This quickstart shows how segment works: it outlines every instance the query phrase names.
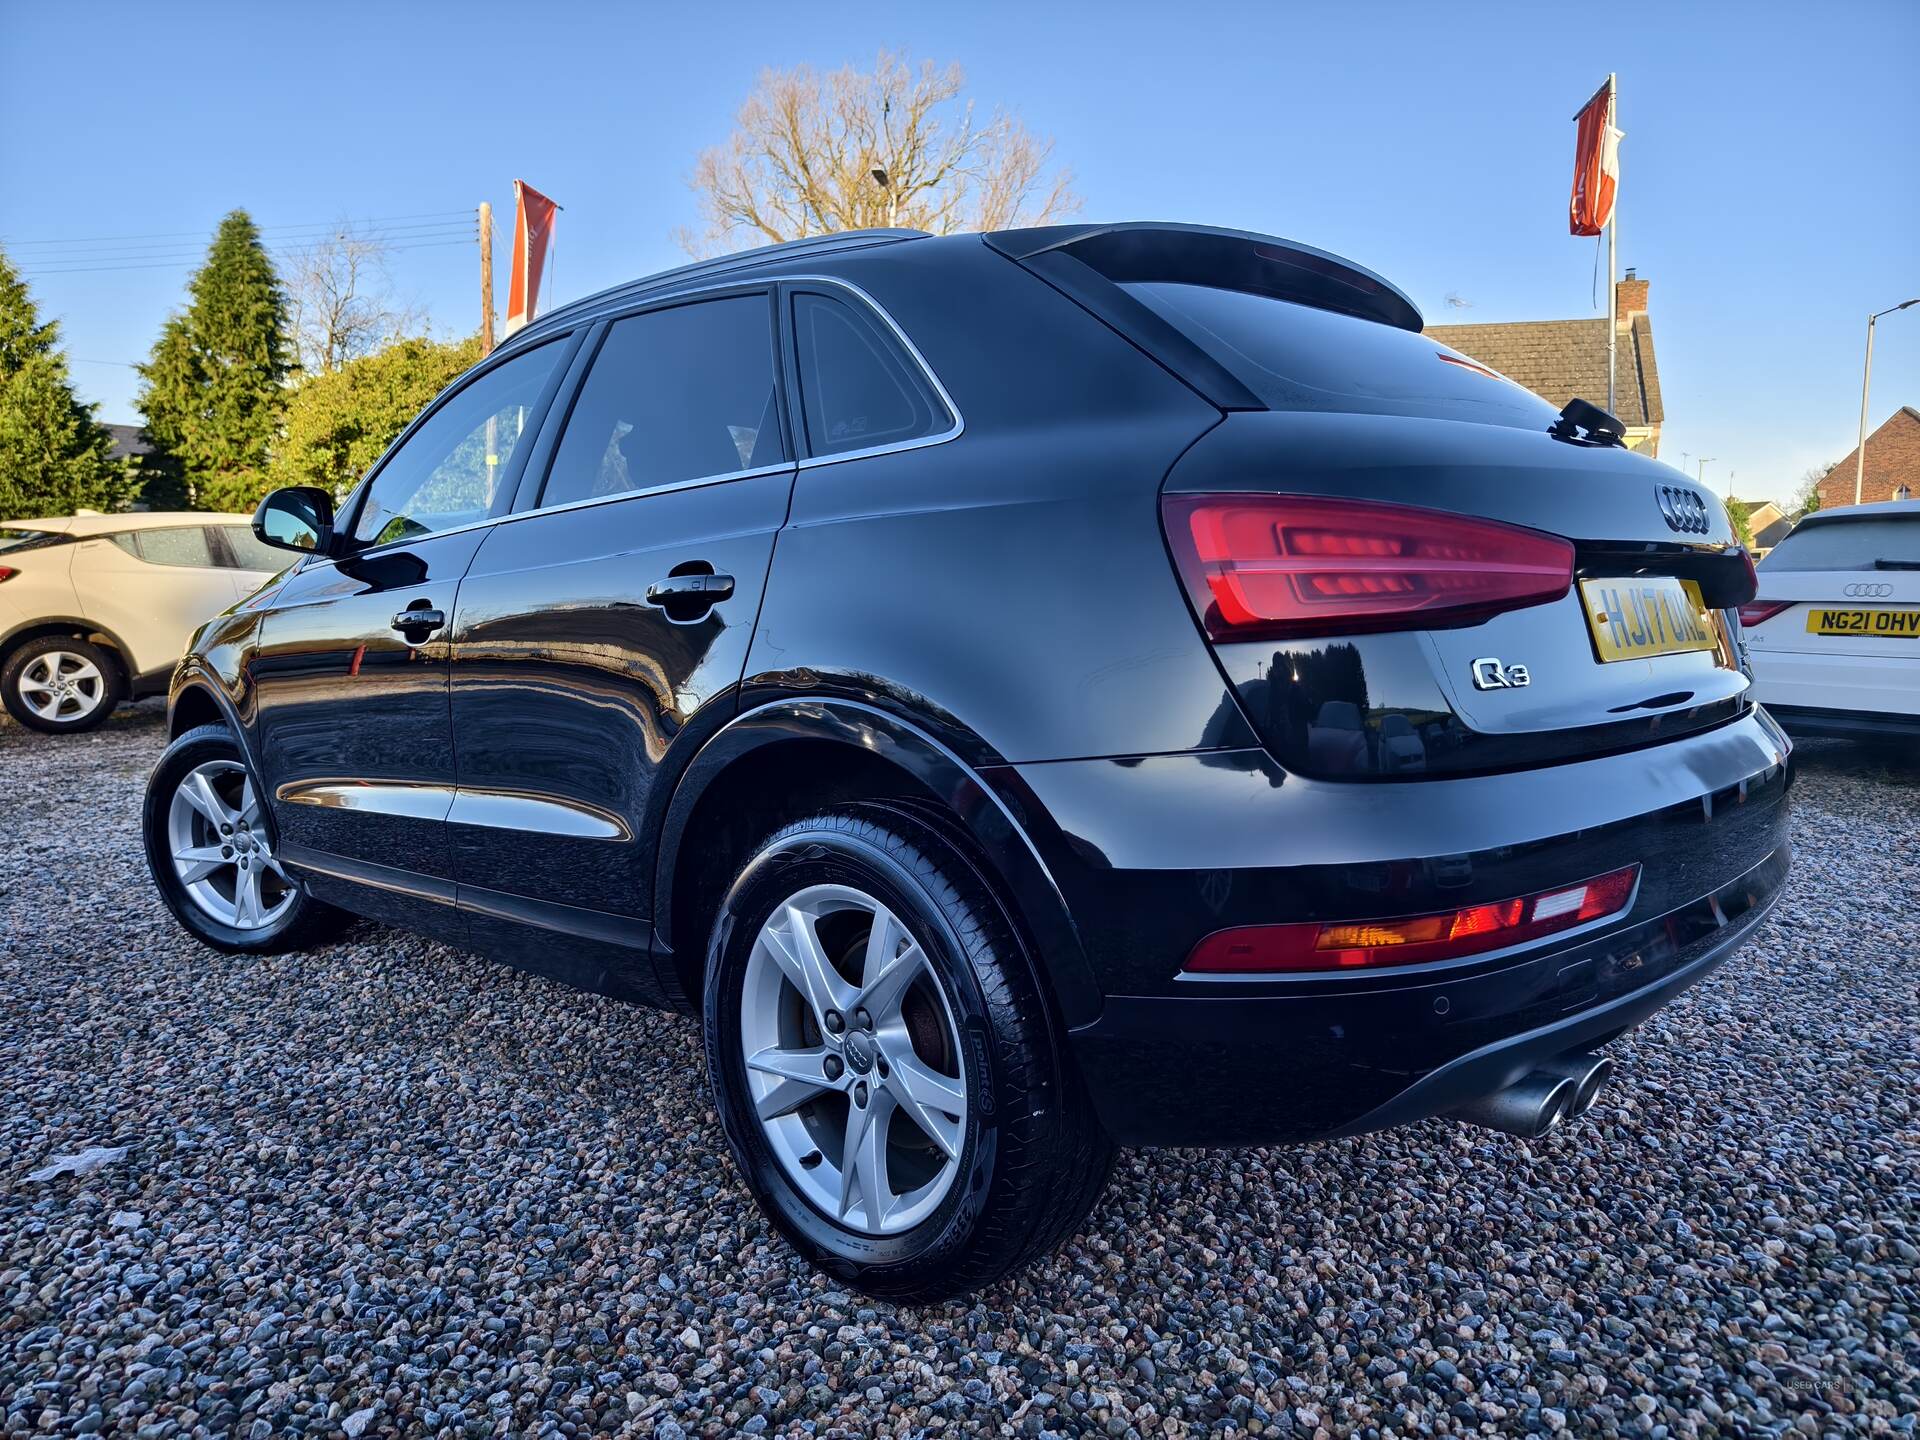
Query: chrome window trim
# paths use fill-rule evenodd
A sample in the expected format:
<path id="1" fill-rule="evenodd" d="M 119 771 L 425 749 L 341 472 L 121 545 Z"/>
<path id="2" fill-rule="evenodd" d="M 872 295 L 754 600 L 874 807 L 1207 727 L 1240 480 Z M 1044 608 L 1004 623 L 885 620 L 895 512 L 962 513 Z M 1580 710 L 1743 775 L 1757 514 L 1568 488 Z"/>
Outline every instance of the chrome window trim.
<path id="1" fill-rule="evenodd" d="M 742 293 L 765 291 L 782 283 L 834 287 L 847 292 L 882 321 L 954 418 L 952 426 L 939 434 L 854 450 L 787 460 L 773 465 L 717 474 L 554 505 L 532 507 L 354 552 L 356 558 L 535 517 L 774 474 L 797 471 L 947 443 L 960 437 L 965 431 L 964 416 L 931 365 L 890 313 L 862 287 L 842 278 L 816 274 L 781 274 L 656 294 L 629 306 L 579 318 L 576 329 L 603 322 L 609 326 L 625 318 L 725 292 Z M 333 565 L 337 558 L 324 558 L 311 563 Z M 791 325 L 785 321 L 775 340 Z M 355 498 L 351 493 L 342 510 Z M 374 471 L 360 482 L 365 485 Z"/>
<path id="2" fill-rule="evenodd" d="M 820 466 L 943 444 L 960 437 L 965 429 L 964 417 L 939 377 L 912 340 L 887 310 L 866 291 L 851 281 L 823 275 L 790 275 L 779 277 L 782 281 L 800 286 L 813 285 L 833 286 L 847 291 L 882 321 L 947 409 L 954 422 L 949 429 L 934 435 L 823 455 L 810 455 L 798 461 L 801 470 Z M 796 374 L 794 382 L 804 388 L 801 378 Z M 790 315 L 784 318 L 791 329 Z M 797 429 L 804 430 L 803 418 Z"/>

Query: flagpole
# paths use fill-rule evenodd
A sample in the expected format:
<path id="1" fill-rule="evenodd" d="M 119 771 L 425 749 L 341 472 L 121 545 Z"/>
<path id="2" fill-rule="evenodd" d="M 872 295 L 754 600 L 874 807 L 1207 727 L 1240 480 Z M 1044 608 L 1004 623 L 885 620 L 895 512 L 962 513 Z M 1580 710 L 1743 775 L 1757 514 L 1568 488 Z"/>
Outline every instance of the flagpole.
<path id="1" fill-rule="evenodd" d="M 1607 328 L 1608 390 L 1607 411 L 1617 415 L 1616 396 L 1617 352 L 1617 245 L 1618 189 L 1617 184 L 1607 228 L 1608 287 Z M 1606 123 L 1610 129 L 1617 128 L 1617 94 L 1615 74 L 1610 73 L 1608 81 L 1609 102 Z"/>

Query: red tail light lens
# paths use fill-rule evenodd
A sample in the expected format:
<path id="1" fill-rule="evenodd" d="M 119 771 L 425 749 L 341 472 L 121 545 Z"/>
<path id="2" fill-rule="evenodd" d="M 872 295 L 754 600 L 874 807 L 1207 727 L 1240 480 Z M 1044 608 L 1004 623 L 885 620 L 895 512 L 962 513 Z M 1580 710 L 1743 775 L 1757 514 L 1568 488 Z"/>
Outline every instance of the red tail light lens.
<path id="1" fill-rule="evenodd" d="M 0 566 L 0 584 L 9 580 L 19 573 L 17 569 L 5 566 Z"/>
<path id="2" fill-rule="evenodd" d="M 1759 625 L 1788 609 L 1793 602 L 1762 599 L 1756 599 L 1738 607 L 1738 614 L 1742 626 L 1749 628 Z"/>
<path id="3" fill-rule="evenodd" d="M 1193 973 L 1295 973 L 1395 966 L 1463 956 L 1521 944 L 1625 911 L 1631 901 L 1641 867 L 1635 864 L 1574 885 L 1514 899 L 1420 916 L 1384 920 L 1253 926 L 1216 932 L 1202 940 L 1189 957 L 1185 969 Z"/>
<path id="4" fill-rule="evenodd" d="M 1168 495 L 1162 503 L 1167 533 L 1185 585 L 1210 637 L 1216 640 L 1264 639 L 1470 625 L 1500 612 L 1556 600 L 1571 586 L 1575 549 L 1564 539 L 1515 526 L 1394 504 L 1252 494 Z"/>

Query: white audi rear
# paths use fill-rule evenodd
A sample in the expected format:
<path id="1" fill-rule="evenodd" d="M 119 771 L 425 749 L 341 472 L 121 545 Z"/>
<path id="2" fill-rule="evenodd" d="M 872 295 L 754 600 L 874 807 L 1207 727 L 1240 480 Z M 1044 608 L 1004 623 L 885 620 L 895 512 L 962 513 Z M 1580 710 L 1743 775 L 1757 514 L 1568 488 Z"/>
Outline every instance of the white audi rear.
<path id="1" fill-rule="evenodd" d="M 1788 730 L 1797 734 L 1854 738 L 1920 737 L 1920 501 L 1897 501 L 1818 512 L 1806 518 L 1760 562 L 1758 597 L 1739 612 L 1756 684 L 1755 695 Z"/>

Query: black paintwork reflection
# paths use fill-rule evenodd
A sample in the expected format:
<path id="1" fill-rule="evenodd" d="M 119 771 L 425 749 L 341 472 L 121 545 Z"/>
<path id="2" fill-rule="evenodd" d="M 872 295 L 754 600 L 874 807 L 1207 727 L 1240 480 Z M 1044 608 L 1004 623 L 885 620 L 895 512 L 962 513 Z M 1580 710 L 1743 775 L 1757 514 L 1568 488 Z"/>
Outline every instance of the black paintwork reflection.
<path id="1" fill-rule="evenodd" d="M 1106 994 L 1175 994 L 1191 984 L 1174 978 L 1194 944 L 1213 930 L 1239 925 L 1416 914 L 1543 891 L 1641 860 L 1646 868 L 1638 904 L 1644 914 L 1699 897 L 1781 844 L 1790 767 L 1783 739 L 1759 717 L 1752 718 L 1662 750 L 1541 773 L 1485 777 L 1471 787 L 1414 785 L 1354 787 L 1288 775 L 1263 751 L 994 768 L 988 777 L 1040 848 L 1081 930 L 1097 981 Z"/>
<path id="2" fill-rule="evenodd" d="M 777 474 L 532 516 L 496 527 L 465 579 L 455 625 L 451 713 L 461 791 L 536 800 L 533 806 L 487 808 L 461 802 L 448 833 L 463 885 L 633 917 L 650 915 L 653 847 L 662 799 L 653 793 L 659 768 L 688 725 L 716 698 L 722 707 L 704 723 L 716 725 L 731 712 L 774 541 L 787 509 L 792 476 Z M 682 566 L 734 577 L 733 593 L 696 618 L 678 620 L 643 599 L 649 586 Z M 621 826 L 619 835 L 582 834 L 568 812 L 606 815 Z"/>
<path id="3" fill-rule="evenodd" d="M 282 841 L 428 876 L 451 878 L 444 825 L 415 795 L 397 813 L 360 806 L 292 803 L 279 797 L 331 782 L 387 782 L 451 795 L 455 779 L 447 687 L 447 633 L 444 629 L 414 644 L 392 627 L 395 614 L 417 606 L 454 614 L 459 583 L 484 533 L 469 530 L 340 562 L 310 565 L 288 579 L 262 615 L 257 649 L 247 668 L 256 696 L 258 750 Z"/>
<path id="4" fill-rule="evenodd" d="M 1623 719 L 1568 728 L 1492 733 L 1470 727 L 1436 680 L 1436 666 L 1420 634 L 1382 634 L 1336 640 L 1223 645 L 1218 652 L 1249 720 L 1284 766 L 1301 774 L 1338 779 L 1387 779 L 1470 774 L 1602 754 L 1672 738 L 1732 720 L 1748 710 L 1744 677 L 1732 672 L 1701 678 L 1700 691 L 1667 691 L 1642 697 L 1638 704 L 1618 707 Z"/>

